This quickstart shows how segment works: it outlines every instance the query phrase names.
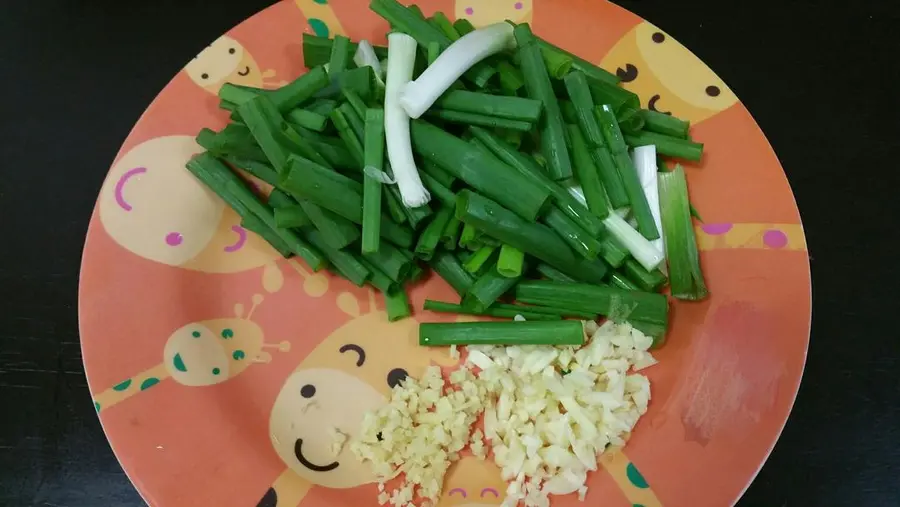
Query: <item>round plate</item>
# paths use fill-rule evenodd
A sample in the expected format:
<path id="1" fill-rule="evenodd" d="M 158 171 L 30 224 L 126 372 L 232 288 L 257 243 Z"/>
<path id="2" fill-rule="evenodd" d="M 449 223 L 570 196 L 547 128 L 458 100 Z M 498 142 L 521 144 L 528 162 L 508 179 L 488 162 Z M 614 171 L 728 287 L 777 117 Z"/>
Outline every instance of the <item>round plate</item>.
<path id="1" fill-rule="evenodd" d="M 231 30 L 193 58 L 153 101 L 125 141 L 102 188 L 86 239 L 79 297 L 80 324 L 85 365 L 99 418 L 121 464 L 149 505 L 165 507 L 376 506 L 376 485 L 346 448 L 336 459 L 329 451 L 332 428 L 353 434 L 364 412 L 384 402 L 391 372 L 399 368 L 416 377 L 428 364 L 453 365 L 445 351 L 420 348 L 415 343 L 416 321 L 440 318 L 420 310 L 414 318 L 388 325 L 380 296 L 279 256 L 259 239 L 239 228 L 237 216 L 182 169 L 189 156 L 201 150 L 192 139 L 202 127 L 222 128 L 228 116 L 217 108 L 216 91 L 225 81 L 274 88 L 304 72 L 300 31 L 384 42 L 387 24 L 357 0 L 297 0 L 278 3 Z M 660 29 L 607 2 L 548 0 L 490 2 L 436 0 L 419 2 L 427 15 L 437 10 L 481 24 L 507 19 L 531 22 L 536 33 L 622 76 L 625 86 L 640 95 L 644 105 L 691 120 L 693 137 L 707 145 L 702 164 L 686 165 L 692 200 L 705 221 L 697 230 L 703 266 L 713 296 L 701 303 L 675 302 L 668 342 L 657 354 L 660 364 L 648 370 L 654 399 L 623 452 L 609 453 L 589 480 L 588 502 L 609 506 L 718 506 L 734 504 L 765 461 L 782 429 L 798 389 L 808 345 L 810 318 L 810 278 L 806 245 L 795 202 L 778 160 L 754 120 L 724 82 L 685 48 Z M 448 477 L 440 506 L 500 505 L 505 487 L 494 464 L 463 458 Z M 417 309 L 426 297 L 450 298 L 449 288 L 434 277 L 410 295 Z M 553 506 L 580 505 L 572 495 L 555 499 Z"/>

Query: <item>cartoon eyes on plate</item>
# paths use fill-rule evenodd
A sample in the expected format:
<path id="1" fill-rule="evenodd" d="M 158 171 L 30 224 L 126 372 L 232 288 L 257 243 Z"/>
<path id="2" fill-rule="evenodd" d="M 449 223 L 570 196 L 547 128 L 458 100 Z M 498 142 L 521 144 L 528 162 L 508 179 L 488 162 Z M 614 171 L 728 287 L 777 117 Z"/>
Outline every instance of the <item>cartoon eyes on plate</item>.
<path id="1" fill-rule="evenodd" d="M 495 499 L 500 497 L 499 491 L 494 488 L 483 488 L 480 493 L 480 497 L 484 498 L 492 495 Z M 466 490 L 461 488 L 454 488 L 447 494 L 451 496 L 457 495 L 463 498 L 468 498 L 468 494 Z"/>

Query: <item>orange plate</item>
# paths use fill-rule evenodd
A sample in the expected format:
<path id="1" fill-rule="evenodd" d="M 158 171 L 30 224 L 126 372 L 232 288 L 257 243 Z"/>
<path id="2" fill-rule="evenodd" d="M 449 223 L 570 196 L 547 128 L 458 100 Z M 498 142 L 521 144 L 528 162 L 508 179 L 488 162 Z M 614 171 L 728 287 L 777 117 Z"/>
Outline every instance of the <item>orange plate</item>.
<path id="1" fill-rule="evenodd" d="M 227 120 L 214 95 L 224 81 L 273 88 L 303 72 L 300 30 L 384 41 L 387 25 L 357 0 L 295 0 L 278 3 L 231 30 L 190 61 L 150 105 L 124 143 L 102 188 L 86 239 L 79 302 L 84 360 L 99 417 L 121 464 L 149 504 L 162 507 L 229 506 L 377 506 L 373 479 L 345 449 L 336 459 L 329 450 L 332 427 L 353 434 L 364 411 L 383 403 L 395 368 L 418 376 L 428 364 L 453 364 L 446 352 L 415 346 L 416 319 L 388 325 L 380 298 L 329 275 L 314 273 L 298 261 L 281 259 L 263 241 L 239 228 L 237 216 L 182 169 L 188 157 L 201 150 L 192 139 L 201 127 L 221 128 Z M 707 222 L 697 228 L 703 264 L 713 296 L 703 303 L 676 303 L 668 344 L 656 355 L 661 363 L 647 372 L 653 382 L 653 402 L 624 451 L 604 455 L 603 468 L 590 476 L 588 502 L 610 506 L 720 506 L 734 503 L 765 461 L 785 422 L 798 388 L 809 341 L 810 279 L 806 245 L 795 202 L 778 160 L 750 114 L 721 80 L 683 46 L 656 27 L 605 1 L 544 0 L 512 1 L 436 0 L 421 2 L 424 11 L 471 18 L 478 25 L 509 18 L 532 23 L 536 33 L 622 75 L 645 104 L 692 121 L 694 137 L 707 145 L 703 162 L 687 168 L 693 200 Z M 440 505 L 499 505 L 506 489 L 495 466 L 468 457 L 453 469 Z M 416 308 L 427 297 L 450 297 L 449 287 L 434 277 L 411 294 Z M 554 499 L 554 506 L 580 505 L 574 496 Z M 418 312 L 418 320 L 440 318 Z"/>

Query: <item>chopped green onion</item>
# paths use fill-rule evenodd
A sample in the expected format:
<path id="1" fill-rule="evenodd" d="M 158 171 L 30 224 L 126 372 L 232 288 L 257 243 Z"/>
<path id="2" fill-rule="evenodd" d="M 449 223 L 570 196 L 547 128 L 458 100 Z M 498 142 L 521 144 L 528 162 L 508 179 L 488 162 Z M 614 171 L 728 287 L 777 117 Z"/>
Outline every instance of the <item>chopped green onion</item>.
<path id="1" fill-rule="evenodd" d="M 360 236 L 359 230 L 355 224 L 331 211 L 320 207 L 313 203 L 306 200 L 301 200 L 300 205 L 310 221 L 321 234 L 322 240 L 332 248 L 337 249 L 342 249 L 358 240 Z"/>
<path id="2" fill-rule="evenodd" d="M 364 173 L 363 197 L 362 241 L 361 250 L 363 254 L 377 252 L 380 247 L 381 214 L 383 185 L 372 175 Z M 364 163 L 366 168 L 370 167 L 376 171 L 382 171 L 384 158 L 384 112 L 380 109 L 366 109 L 365 132 Z"/>
<path id="3" fill-rule="evenodd" d="M 302 40 L 303 63 L 307 68 L 311 68 L 326 64 L 329 60 L 334 42 L 332 38 L 323 37 L 308 33 L 302 33 Z M 372 46 L 372 47 L 377 58 L 385 58 L 387 55 L 387 48 L 382 46 Z M 358 44 L 351 42 L 348 52 L 358 51 Z M 365 66 L 356 62 L 359 67 Z"/>
<path id="4" fill-rule="evenodd" d="M 445 229 L 448 223 L 453 216 L 453 208 L 450 206 L 444 206 L 435 213 L 430 223 L 424 230 L 420 236 L 414 250 L 417 256 L 427 261 L 431 259 L 443 235 Z"/>
<path id="5" fill-rule="evenodd" d="M 608 235 L 600 242 L 600 252 L 599 256 L 608 264 L 613 268 L 617 268 L 621 267 L 629 256 L 629 252 L 613 235 Z"/>
<path id="6" fill-rule="evenodd" d="M 279 228 L 300 228 L 311 224 L 310 220 L 299 204 L 283 207 L 274 207 L 274 213 L 275 225 Z"/>
<path id="7" fill-rule="evenodd" d="M 505 307 L 498 307 L 494 306 L 478 311 L 459 304 L 430 300 L 426 299 L 422 309 L 442 313 L 489 316 L 489 317 L 513 319 L 519 315 L 530 321 L 535 320 L 560 320 L 561 316 L 546 313 L 536 312 L 529 312 L 527 307 L 522 307 L 510 305 L 504 305 Z"/>
<path id="8" fill-rule="evenodd" d="M 582 345 L 584 341 L 584 333 L 581 322 L 577 321 L 560 320 L 562 321 L 490 322 L 432 323 L 421 323 L 419 330 L 419 344 L 423 346 L 476 345 Z"/>
<path id="9" fill-rule="evenodd" d="M 638 109 L 640 106 L 640 100 L 637 95 L 615 84 L 597 81 L 592 79 L 590 82 L 591 93 L 595 104 L 607 104 L 611 106 L 616 113 L 624 108 Z"/>
<path id="10" fill-rule="evenodd" d="M 572 59 L 572 69 L 583 73 L 595 81 L 606 83 L 615 86 L 619 81 L 617 76 L 577 56 L 554 45 L 543 39 L 538 38 L 538 42 L 544 52 L 558 53 Z"/>
<path id="11" fill-rule="evenodd" d="M 638 231 L 649 240 L 657 240 L 661 235 L 654 219 L 652 211 L 631 157 L 627 152 L 621 152 L 614 155 L 614 159 L 630 202 L 631 212 L 637 224 Z"/>
<path id="12" fill-rule="evenodd" d="M 376 267 L 382 272 L 396 282 L 401 282 L 408 274 L 412 264 L 411 260 L 404 251 L 400 250 L 389 243 L 384 243 L 377 252 L 362 254 L 362 257 Z"/>
<path id="13" fill-rule="evenodd" d="M 524 253 L 520 250 L 505 244 L 501 246 L 497 264 L 497 270 L 500 275 L 509 278 L 517 278 L 522 275 L 524 260 Z"/>
<path id="14" fill-rule="evenodd" d="M 462 228 L 462 225 L 458 218 L 453 214 L 446 225 L 441 237 L 441 242 L 447 250 L 451 250 L 455 249 L 459 240 L 459 236 Z M 455 210 L 455 195 L 454 200 L 451 206 L 451 208 Z"/>
<path id="15" fill-rule="evenodd" d="M 350 39 L 342 35 L 335 35 L 328 67 L 328 74 L 332 77 L 336 76 L 345 70 L 350 60 Z"/>
<path id="16" fill-rule="evenodd" d="M 517 67 L 505 60 L 502 60 L 497 63 L 497 68 L 499 76 L 500 86 L 501 90 L 506 94 L 510 96 L 516 96 L 519 90 L 525 86 L 523 73 Z"/>
<path id="17" fill-rule="evenodd" d="M 594 114 L 594 105 L 587 79 L 584 74 L 578 71 L 574 71 L 565 76 L 564 82 L 571 102 L 578 125 L 588 147 L 600 147 L 606 144 L 603 133 Z"/>
<path id="18" fill-rule="evenodd" d="M 447 17 L 443 12 L 437 11 L 432 17 L 430 21 L 445 35 L 452 41 L 458 40 L 461 36 Z"/>
<path id="19" fill-rule="evenodd" d="M 576 252 L 586 259 L 592 260 L 596 259 L 601 249 L 601 245 L 599 241 L 582 229 L 557 208 L 553 207 L 546 215 L 543 220 L 545 224 L 549 227 L 561 238 Z"/>
<path id="20" fill-rule="evenodd" d="M 665 235 L 665 245 L 668 262 L 671 292 L 673 296 L 680 299 L 699 300 L 703 299 L 709 295 L 701 269 L 695 234 L 690 214 L 687 184 L 683 168 L 677 164 L 674 171 L 659 173 L 659 181 L 663 231 Z"/>
<path id="21" fill-rule="evenodd" d="M 395 285 L 385 292 L 385 303 L 389 322 L 393 322 L 411 316 L 411 310 L 406 292 L 403 287 Z"/>
<path id="22" fill-rule="evenodd" d="M 697 162 L 701 160 L 704 147 L 702 143 L 698 143 L 688 140 L 651 132 L 644 131 L 638 134 L 626 136 L 625 141 L 629 146 L 636 147 L 651 145 L 655 145 L 657 152 L 661 155 L 684 159 Z"/>
<path id="23" fill-rule="evenodd" d="M 320 230 L 307 229 L 305 232 L 306 239 L 314 246 L 323 252 L 330 262 L 338 271 L 343 276 L 352 283 L 360 287 L 364 285 L 369 278 L 371 273 L 360 261 L 356 256 L 347 251 L 334 248 L 326 242 Z"/>
<path id="24" fill-rule="evenodd" d="M 533 123 L 539 120 L 544 105 L 538 100 L 514 96 L 495 95 L 479 92 L 474 92 L 463 90 L 453 90 L 444 94 L 435 102 L 435 106 L 445 110 L 465 112 Z"/>
<path id="25" fill-rule="evenodd" d="M 466 307 L 478 311 L 482 311 L 494 304 L 494 302 L 512 289 L 520 281 L 519 277 L 512 278 L 501 275 L 496 268 L 496 263 L 491 263 L 481 274 L 463 297 L 461 304 Z"/>
<path id="26" fill-rule="evenodd" d="M 475 26 L 467 19 L 463 18 L 458 18 L 453 24 L 454 28 L 460 36 L 464 36 L 471 32 L 476 30 Z"/>
<path id="27" fill-rule="evenodd" d="M 576 282 L 576 280 L 568 275 L 545 263 L 539 263 L 536 269 L 538 273 L 551 280 L 562 282 Z"/>
<path id="28" fill-rule="evenodd" d="M 690 122 L 674 117 L 674 116 L 646 109 L 642 109 L 638 112 L 644 120 L 644 129 L 661 134 L 684 139 L 688 137 Z"/>
<path id="29" fill-rule="evenodd" d="M 613 271 L 610 275 L 610 281 L 613 286 L 621 289 L 628 290 L 641 290 L 641 288 L 639 287 L 626 276 L 622 273 L 616 272 L 618 271 Z"/>
<path id="30" fill-rule="evenodd" d="M 603 221 L 610 234 L 618 240 L 632 255 L 643 267 L 649 271 L 656 269 L 663 261 L 665 257 L 662 251 L 655 247 L 645 238 L 616 213 L 610 213 L 608 217 Z M 665 221 L 663 226 L 665 232 Z"/>
<path id="31" fill-rule="evenodd" d="M 463 263 L 463 267 L 469 272 L 473 274 L 479 273 L 484 265 L 492 256 L 497 247 L 492 246 L 483 246 L 475 251 L 474 254 Z"/>
<path id="32" fill-rule="evenodd" d="M 292 110 L 321 90 L 328 85 L 329 81 L 328 75 L 322 66 L 313 68 L 290 83 L 275 90 L 270 91 L 267 95 L 280 112 L 284 112 Z"/>
<path id="33" fill-rule="evenodd" d="M 281 237 L 276 231 L 267 226 L 264 222 L 254 215 L 249 214 L 241 218 L 240 226 L 260 236 L 284 258 L 290 258 L 293 254 L 290 247 Z M 278 211 L 276 208 L 276 218 Z"/>
<path id="34" fill-rule="evenodd" d="M 434 255 L 429 264 L 436 273 L 444 280 L 461 296 L 465 295 L 469 290 L 474 282 L 474 279 L 470 273 L 464 269 L 458 258 L 451 252 L 443 250 L 438 250 Z"/>
<path id="35" fill-rule="evenodd" d="M 426 117 L 439 119 L 449 123 L 456 123 L 466 125 L 474 125 L 497 129 L 506 129 L 527 132 L 532 129 L 532 124 L 525 121 L 507 119 L 498 117 L 467 112 L 439 109 L 431 109 L 426 113 Z"/>
<path id="36" fill-rule="evenodd" d="M 370 274 L 368 282 L 374 287 L 383 293 L 387 292 L 396 283 L 363 257 L 359 257 L 358 261 L 370 271 Z"/>
<path id="37" fill-rule="evenodd" d="M 433 41 L 428 43 L 426 52 L 426 56 L 427 62 L 429 66 L 433 64 L 437 59 L 440 55 L 441 51 L 441 45 L 437 42 Z"/>
<path id="38" fill-rule="evenodd" d="M 661 251 L 664 251 L 664 240 L 662 236 L 662 229 L 659 198 L 658 181 L 657 175 L 658 171 L 657 164 L 657 158 L 655 146 L 651 145 L 634 148 L 633 152 L 633 159 L 638 178 L 647 202 L 659 237 L 650 242 Z"/>
<path id="39" fill-rule="evenodd" d="M 599 172 L 592 158 L 581 130 L 576 125 L 569 125 L 568 129 L 572 155 L 573 167 L 576 179 L 581 187 L 588 207 L 593 214 L 599 218 L 604 218 L 609 215 L 610 203 L 601 181 Z"/>
<path id="40" fill-rule="evenodd" d="M 591 150 L 591 156 L 597 169 L 611 205 L 613 208 L 618 209 L 628 205 L 628 197 L 622 180 L 613 157 L 607 147 L 598 147 Z"/>
<path id="41" fill-rule="evenodd" d="M 371 66 L 377 78 L 381 78 L 383 75 L 383 70 L 378 57 L 375 52 L 374 48 L 368 40 L 361 40 L 358 44 L 353 59 L 354 62 L 358 67 Z"/>
<path id="42" fill-rule="evenodd" d="M 324 115 L 307 110 L 296 108 L 287 113 L 286 118 L 291 124 L 321 133 L 325 128 L 328 118 Z"/>
<path id="43" fill-rule="evenodd" d="M 667 281 L 667 277 L 658 269 L 651 271 L 647 271 L 638 263 L 632 259 L 626 259 L 624 266 L 624 272 L 628 279 L 634 281 L 642 290 L 650 292 L 658 292 L 664 286 Z"/>

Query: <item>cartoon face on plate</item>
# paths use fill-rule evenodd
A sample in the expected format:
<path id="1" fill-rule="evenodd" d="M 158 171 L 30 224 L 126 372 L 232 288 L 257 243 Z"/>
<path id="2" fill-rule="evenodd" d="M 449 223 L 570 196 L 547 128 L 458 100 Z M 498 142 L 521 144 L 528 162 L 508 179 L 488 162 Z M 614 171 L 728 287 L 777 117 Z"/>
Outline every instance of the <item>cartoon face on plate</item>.
<path id="1" fill-rule="evenodd" d="M 465 456 L 452 466 L 445 479 L 445 485 L 442 495 L 437 503 L 437 507 L 491 507 L 503 504 L 507 485 L 501 478 L 501 471 L 492 460 L 481 460 L 473 456 Z"/>
<path id="2" fill-rule="evenodd" d="M 260 88 L 264 86 L 264 80 L 275 76 L 275 71 L 269 70 L 262 72 L 259 66 L 247 50 L 238 41 L 224 34 L 203 50 L 185 66 L 185 71 L 192 81 L 212 94 L 217 94 L 222 85 L 227 82 L 242 85 Z"/>
<path id="3" fill-rule="evenodd" d="M 737 97 L 718 76 L 686 48 L 667 34 L 650 23 L 642 22 L 625 35 L 602 60 L 601 67 L 614 72 L 619 76 L 624 87 L 639 95 L 643 106 L 659 112 L 670 113 L 680 118 L 696 123 L 726 109 L 737 102 Z"/>
<path id="4" fill-rule="evenodd" d="M 138 256 L 164 264 L 207 272 L 237 272 L 261 266 L 280 256 L 257 235 L 248 233 L 240 224 L 240 217 L 186 170 L 185 165 L 192 156 L 202 150 L 190 136 L 166 136 L 149 140 L 134 147 L 114 164 L 101 191 L 99 202 L 100 219 L 107 233 L 120 245 Z"/>
<path id="5" fill-rule="evenodd" d="M 408 376 L 420 376 L 431 363 L 456 364 L 444 350 L 419 347 L 417 338 L 418 322 L 411 318 L 390 324 L 384 311 L 375 311 L 374 301 L 370 302 L 371 313 L 361 314 L 355 297 L 348 293 L 338 295 L 338 307 L 355 318 L 335 331 L 313 350 L 287 379 L 275 401 L 270 420 L 270 433 L 273 446 L 278 455 L 289 468 L 275 483 L 267 496 L 277 496 L 278 502 L 272 505 L 295 505 L 312 485 L 343 489 L 355 487 L 376 481 L 369 467 L 358 462 L 350 449 L 349 441 L 357 436 L 365 414 L 385 404 L 392 388 Z M 347 445 L 335 445 L 335 434 L 347 437 Z"/>
<path id="6" fill-rule="evenodd" d="M 532 0 L 491 0 L 490 2 L 473 0 L 455 0 L 455 13 L 456 19 L 468 19 L 474 26 L 479 27 L 503 21 L 507 19 L 516 23 L 526 23 L 532 20 Z"/>

